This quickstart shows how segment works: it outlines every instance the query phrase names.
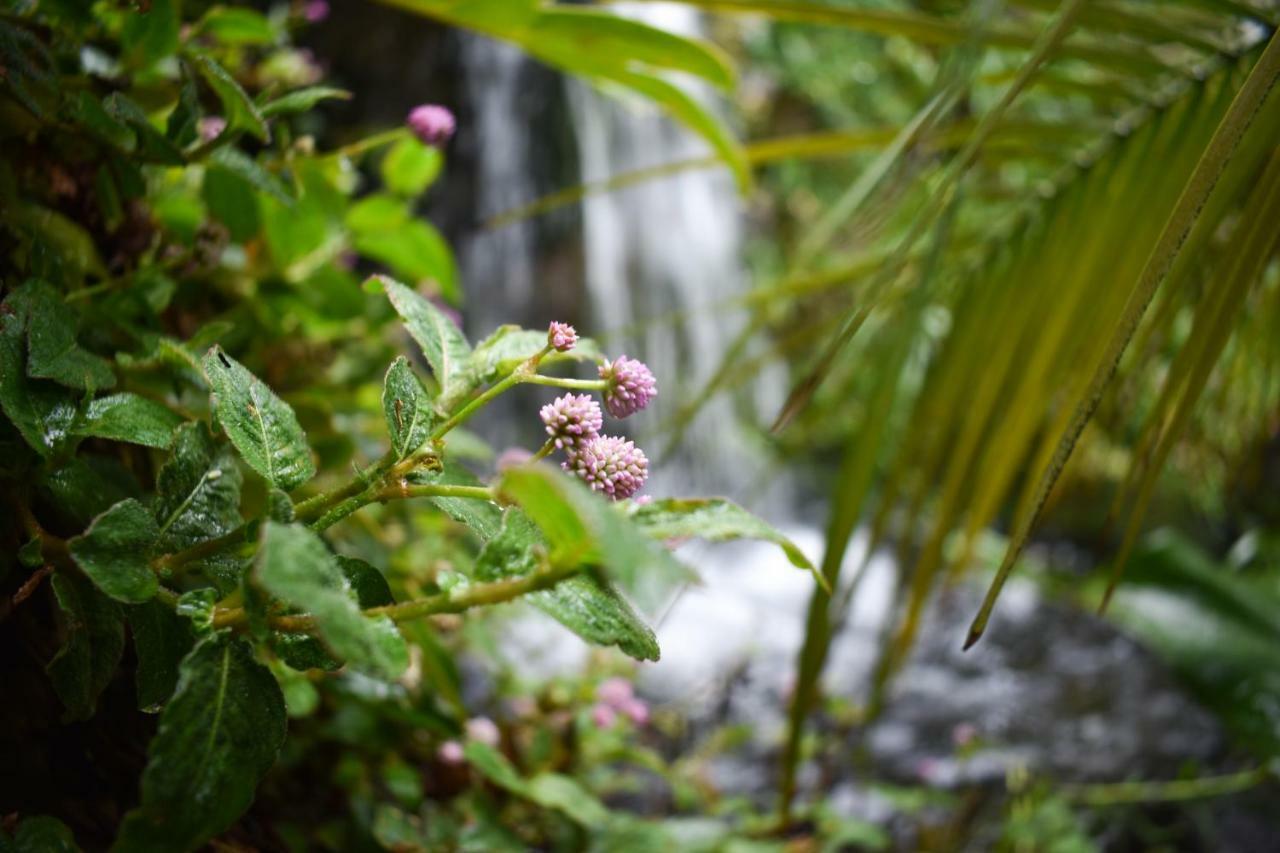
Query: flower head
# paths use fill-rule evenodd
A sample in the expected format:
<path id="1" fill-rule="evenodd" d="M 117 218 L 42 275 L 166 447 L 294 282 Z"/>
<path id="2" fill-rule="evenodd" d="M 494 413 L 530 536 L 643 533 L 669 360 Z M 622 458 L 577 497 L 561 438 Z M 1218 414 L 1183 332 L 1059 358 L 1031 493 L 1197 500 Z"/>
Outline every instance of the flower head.
<path id="1" fill-rule="evenodd" d="M 197 132 L 201 141 L 207 143 L 212 141 L 222 134 L 227 125 L 227 121 L 221 116 L 206 116 L 200 118 L 197 123 Z"/>
<path id="2" fill-rule="evenodd" d="M 598 728 L 605 729 L 612 727 L 617 718 L 616 711 L 610 706 L 604 703 L 597 703 L 592 710 L 592 721 Z"/>
<path id="3" fill-rule="evenodd" d="M 634 691 L 631 682 L 624 678 L 615 677 L 604 680 L 596 687 L 596 696 L 598 700 L 608 705 L 619 708 L 634 697 Z"/>
<path id="4" fill-rule="evenodd" d="M 610 436 L 597 436 L 580 443 L 563 465 L 565 469 L 574 473 L 586 482 L 593 490 L 601 492 L 615 500 L 630 497 L 642 487 L 647 477 L 648 460 L 644 453 L 629 440 Z"/>
<path id="5" fill-rule="evenodd" d="M 548 331 L 548 344 L 558 352 L 568 352 L 574 347 L 578 339 L 577 333 L 573 326 L 563 322 L 553 321 L 550 325 Z"/>
<path id="6" fill-rule="evenodd" d="M 606 409 L 616 418 L 625 418 L 644 408 L 657 394 L 656 383 L 653 373 L 643 362 L 622 355 L 611 362 L 607 360 L 599 367 L 599 376 L 608 383 L 604 393 Z"/>
<path id="7" fill-rule="evenodd" d="M 311 23 L 318 23 L 328 18 L 330 11 L 329 3 L 325 0 L 310 0 L 303 5 L 303 16 L 305 20 Z"/>
<path id="8" fill-rule="evenodd" d="M 603 416 L 599 404 L 587 394 L 566 394 L 541 408 L 540 416 L 546 427 L 546 432 L 553 440 L 556 447 L 572 453 L 585 442 L 596 438 L 603 423 Z"/>
<path id="9" fill-rule="evenodd" d="M 491 719 L 482 716 L 469 719 L 465 725 L 466 735 L 469 739 L 483 743 L 489 746 L 498 746 L 501 737 L 499 728 Z"/>
<path id="10" fill-rule="evenodd" d="M 440 147 L 453 136 L 456 126 L 454 115 L 445 107 L 433 104 L 423 104 L 412 109 L 407 118 L 407 124 L 420 141 L 429 146 Z"/>

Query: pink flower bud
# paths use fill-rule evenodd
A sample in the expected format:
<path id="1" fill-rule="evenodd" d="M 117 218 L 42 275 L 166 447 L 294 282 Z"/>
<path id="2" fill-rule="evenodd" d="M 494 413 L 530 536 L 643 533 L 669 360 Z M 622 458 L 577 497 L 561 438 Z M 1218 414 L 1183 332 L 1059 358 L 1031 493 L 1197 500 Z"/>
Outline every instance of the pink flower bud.
<path id="1" fill-rule="evenodd" d="M 303 16 L 305 20 L 311 23 L 318 23 L 328 18 L 330 11 L 329 3 L 325 0 L 310 0 L 303 5 Z"/>
<path id="2" fill-rule="evenodd" d="M 420 141 L 429 146 L 438 147 L 442 146 L 455 134 L 456 122 L 452 112 L 443 106 L 432 104 L 423 104 L 412 109 L 407 118 L 407 125 Z"/>
<path id="3" fill-rule="evenodd" d="M 640 726 L 646 725 L 649 719 L 649 709 L 647 704 L 642 700 L 633 696 L 625 702 L 619 710 L 623 714 L 629 718 L 635 725 Z"/>
<path id="4" fill-rule="evenodd" d="M 573 349 L 578 339 L 576 331 L 571 325 L 557 321 L 551 323 L 548 330 L 548 344 L 559 352 L 567 352 Z"/>
<path id="5" fill-rule="evenodd" d="M 562 467 L 574 473 L 589 485 L 592 490 L 600 492 L 615 500 L 627 498 L 639 491 L 647 478 L 648 460 L 644 453 L 629 440 L 608 436 L 598 436 L 584 441 L 578 445 Z"/>
<path id="6" fill-rule="evenodd" d="M 564 394 L 541 408 L 540 415 L 548 434 L 554 441 L 555 447 L 573 452 L 586 441 L 596 438 L 603 422 L 603 415 L 599 404 L 588 395 Z"/>
<path id="7" fill-rule="evenodd" d="M 469 739 L 474 740 L 495 748 L 500 742 L 500 732 L 496 724 L 487 717 L 476 717 L 466 721 L 466 734 Z"/>
<path id="8" fill-rule="evenodd" d="M 603 703 L 599 703 L 592 708 L 592 721 L 598 728 L 605 729 L 610 728 L 614 725 L 617 715 L 614 709 L 608 705 Z"/>
<path id="9" fill-rule="evenodd" d="M 197 123 L 197 132 L 201 141 L 206 143 L 211 142 L 223 133 L 226 128 L 227 124 L 226 120 L 220 116 L 207 116 L 199 119 Z"/>
<path id="10" fill-rule="evenodd" d="M 644 408 L 657 394 L 656 381 L 652 371 L 642 362 L 622 355 L 611 362 L 606 360 L 599 368 L 599 376 L 608 383 L 604 393 L 605 406 L 614 417 L 625 418 Z"/>
<path id="11" fill-rule="evenodd" d="M 621 709 L 625 703 L 631 700 L 635 694 L 632 683 L 625 678 L 613 677 L 601 682 L 596 689 L 596 696 L 597 700 L 617 709 Z"/>
<path id="12" fill-rule="evenodd" d="M 437 754 L 438 758 L 444 763 L 454 765 L 462 764 L 465 760 L 464 750 L 462 745 L 456 739 L 443 742 L 438 749 Z"/>

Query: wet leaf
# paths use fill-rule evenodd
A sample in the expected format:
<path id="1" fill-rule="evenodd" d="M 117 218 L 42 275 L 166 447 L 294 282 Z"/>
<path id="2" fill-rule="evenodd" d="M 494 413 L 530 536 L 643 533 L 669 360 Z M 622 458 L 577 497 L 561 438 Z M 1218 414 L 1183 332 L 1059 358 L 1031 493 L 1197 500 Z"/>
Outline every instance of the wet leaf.
<path id="1" fill-rule="evenodd" d="M 315 465 L 304 433 L 292 409 L 251 373 L 219 348 L 214 346 L 203 359 L 203 369 L 214 395 L 214 405 L 220 424 L 247 463 L 273 485 L 285 491 L 290 491 L 310 479 L 315 474 Z"/>
<path id="2" fill-rule="evenodd" d="M 435 180 L 443 167 L 444 158 L 438 148 L 426 145 L 414 137 L 406 136 L 391 147 L 382 161 L 380 170 L 384 183 L 389 191 L 400 195 L 412 197 L 422 194 Z"/>
<path id="3" fill-rule="evenodd" d="M 382 404 L 391 440 L 391 446 L 398 459 L 402 459 L 414 453 L 426 442 L 434 425 L 434 414 L 431 397 L 411 368 L 406 358 L 402 356 L 394 360 L 386 373 L 382 398 Z"/>
<path id="4" fill-rule="evenodd" d="M 208 55 L 197 53 L 190 53 L 188 59 L 218 97 L 222 105 L 229 130 L 244 130 L 264 142 L 269 141 L 269 134 L 265 121 L 257 107 L 230 73 Z"/>
<path id="5" fill-rule="evenodd" d="M 127 815 L 113 850 L 123 852 L 192 850 L 232 824 L 251 804 L 257 784 L 276 759 L 287 729 L 282 693 L 270 671 L 255 660 L 250 645 L 227 632 L 202 639 L 181 664 L 177 688 L 160 717 L 158 733 L 149 747 L 149 760 L 141 781 L 141 805 Z"/>
<path id="6" fill-rule="evenodd" d="M 400 676 L 408 664 L 407 648 L 393 622 L 387 617 L 372 618 L 364 615 L 337 560 L 317 534 L 298 524 L 286 525 L 268 521 L 264 526 L 258 555 L 255 562 L 254 577 L 260 586 L 285 603 L 313 614 L 320 637 L 333 653 L 353 667 L 373 676 L 390 680 Z"/>
<path id="7" fill-rule="evenodd" d="M 268 102 L 261 107 L 260 112 L 264 118 L 270 118 L 275 116 L 307 112 L 323 100 L 350 100 L 351 93 L 340 89 L 324 86 L 315 86 L 295 90 Z"/>
<path id="8" fill-rule="evenodd" d="M 458 326 L 436 306 L 410 288 L 385 276 L 376 276 L 370 280 L 381 285 L 411 335 L 420 347 L 442 388 L 462 369 L 471 349 Z"/>
<path id="9" fill-rule="evenodd" d="M 72 574 L 59 572 L 50 581 L 59 606 L 64 639 L 62 646 L 46 668 L 54 687 L 66 709 L 65 720 L 84 720 L 94 715 L 98 697 L 115 675 L 124 650 L 124 617 L 120 605 L 101 594 L 92 584 Z"/>
<path id="10" fill-rule="evenodd" d="M 152 601 L 128 608 L 127 617 L 137 661 L 135 676 L 138 706 L 140 710 L 152 713 L 158 712 L 172 695 L 177 684 L 181 662 L 191 649 L 194 639 L 191 622 L 176 613 L 174 609 L 159 601 Z"/>
<path id="11" fill-rule="evenodd" d="M 163 404 L 128 392 L 123 392 L 92 400 L 77 423 L 74 431 L 77 435 L 103 438 L 157 448 L 166 448 L 171 443 L 175 429 L 183 422 L 181 417 Z"/>
<path id="12" fill-rule="evenodd" d="M 196 422 L 182 425 L 175 436 L 170 457 L 157 474 L 156 499 L 152 507 L 159 529 L 157 550 L 165 553 L 176 552 L 203 541 L 221 536 L 240 526 L 239 502 L 242 477 L 229 448 L 216 446 L 205 423 Z"/>
<path id="13" fill-rule="evenodd" d="M 116 380 L 109 364 L 106 360 L 83 349 L 76 341 L 76 317 L 53 287 L 43 282 L 32 281 L 24 285 L 21 292 L 29 309 L 27 373 L 32 378 L 49 379 L 71 388 L 80 389 L 101 390 L 114 387 Z"/>
<path id="14" fill-rule="evenodd" d="M 16 853 L 79 853 L 80 849 L 75 842 L 72 832 L 65 824 L 53 816 L 39 815 L 25 818 L 19 824 L 14 836 L 12 850 Z M 0 834 L 0 845 L 4 844 L 4 836 Z"/>
<path id="15" fill-rule="evenodd" d="M 70 391 L 51 382 L 32 379 L 27 376 L 24 336 L 30 301 L 24 297 L 25 289 L 21 289 L 9 295 L 0 308 L 0 406 L 26 442 L 42 456 L 48 458 L 61 448 L 68 437 L 76 416 L 75 401 Z"/>
<path id="16" fill-rule="evenodd" d="M 159 535 L 159 530 L 152 516 L 138 500 L 128 499 L 116 504 L 96 518 L 85 533 L 68 541 L 69 551 L 77 564 L 97 587 L 113 598 L 128 603 L 142 603 L 154 596 L 158 588 L 158 581 L 149 564 L 148 556 Z"/>

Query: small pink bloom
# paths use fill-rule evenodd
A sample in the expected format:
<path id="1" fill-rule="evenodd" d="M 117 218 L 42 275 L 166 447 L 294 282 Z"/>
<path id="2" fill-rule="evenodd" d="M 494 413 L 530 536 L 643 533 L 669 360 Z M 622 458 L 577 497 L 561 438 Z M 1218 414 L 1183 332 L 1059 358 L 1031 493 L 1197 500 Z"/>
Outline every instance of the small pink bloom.
<path id="1" fill-rule="evenodd" d="M 476 717 L 466 721 L 466 734 L 468 738 L 485 744 L 489 746 L 497 746 L 500 740 L 500 732 L 496 724 L 487 717 Z"/>
<path id="2" fill-rule="evenodd" d="M 437 752 L 438 757 L 443 763 L 454 765 L 462 764 L 465 760 L 464 750 L 462 745 L 457 740 L 448 740 L 441 744 Z"/>
<path id="3" fill-rule="evenodd" d="M 197 131 L 201 141 L 207 143 L 212 141 L 222 134 L 228 124 L 222 116 L 207 116 L 199 119 L 197 123 Z"/>
<path id="4" fill-rule="evenodd" d="M 956 725 L 953 729 L 951 733 L 953 745 L 958 748 L 962 748 L 968 746 L 976 740 L 978 736 L 978 729 L 971 723 L 963 722 Z"/>
<path id="5" fill-rule="evenodd" d="M 649 709 L 647 704 L 638 698 L 633 697 L 629 699 L 619 708 L 620 712 L 629 718 L 635 725 L 640 726 L 646 725 L 649 719 Z"/>
<path id="6" fill-rule="evenodd" d="M 581 442 L 562 466 L 566 470 L 575 474 L 590 486 L 592 490 L 601 492 L 613 500 L 618 500 L 631 497 L 643 486 L 648 474 L 648 461 L 646 455 L 629 440 L 610 436 L 597 436 Z"/>
<path id="7" fill-rule="evenodd" d="M 576 331 L 570 324 L 555 321 L 550 324 L 548 331 L 548 344 L 559 352 L 567 352 L 573 349 L 578 339 Z"/>
<path id="8" fill-rule="evenodd" d="M 511 447 L 503 451 L 498 457 L 496 461 L 495 466 L 498 471 L 503 471 L 526 464 L 533 454 L 526 449 L 517 447 Z"/>
<path id="9" fill-rule="evenodd" d="M 445 144 L 454 134 L 456 127 L 456 121 L 452 112 L 443 106 L 432 104 L 423 104 L 412 109 L 407 118 L 407 124 L 420 141 L 429 146 L 439 147 Z"/>
<path id="10" fill-rule="evenodd" d="M 578 395 L 570 393 L 561 396 L 541 408 L 540 415 L 548 434 L 558 449 L 574 452 L 585 442 L 597 437 L 603 422 L 603 415 L 599 404 L 587 394 Z"/>
<path id="11" fill-rule="evenodd" d="M 310 0 L 304 4 L 303 11 L 303 16 L 305 20 L 311 23 L 317 23 L 327 19 L 330 13 L 330 7 L 327 0 Z"/>
<path id="12" fill-rule="evenodd" d="M 657 395 L 656 381 L 652 371 L 642 362 L 622 355 L 611 362 L 606 360 L 599 368 L 599 376 L 608 383 L 604 393 L 606 409 L 615 417 L 624 418 L 641 410 Z"/>
<path id="13" fill-rule="evenodd" d="M 619 710 L 634 697 L 634 689 L 632 683 L 625 678 L 614 677 L 605 680 L 598 685 L 596 691 L 597 700 Z"/>
<path id="14" fill-rule="evenodd" d="M 599 703 L 592 708 L 592 721 L 598 728 L 605 729 L 612 727 L 616 720 L 617 715 L 615 710 L 607 704 Z"/>

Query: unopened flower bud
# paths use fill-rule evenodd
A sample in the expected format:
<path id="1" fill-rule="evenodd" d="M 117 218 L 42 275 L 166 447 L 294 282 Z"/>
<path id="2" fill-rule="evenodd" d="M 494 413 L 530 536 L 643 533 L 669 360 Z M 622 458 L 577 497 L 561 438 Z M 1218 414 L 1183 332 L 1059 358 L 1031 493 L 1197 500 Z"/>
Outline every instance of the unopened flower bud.
<path id="1" fill-rule="evenodd" d="M 439 147 L 445 144 L 454 134 L 456 127 L 455 118 L 451 111 L 445 107 L 433 104 L 423 104 L 412 109 L 407 118 L 407 125 L 419 140 L 428 146 Z"/>
<path id="2" fill-rule="evenodd" d="M 568 352 L 574 347 L 578 339 L 577 333 L 572 325 L 556 321 L 550 324 L 548 331 L 548 344 L 558 352 Z"/>
<path id="3" fill-rule="evenodd" d="M 644 408 L 657 394 L 656 381 L 652 371 L 642 362 L 622 355 L 611 362 L 606 360 L 599 368 L 599 376 L 608 383 L 604 393 L 605 406 L 613 417 L 625 418 Z"/>
<path id="4" fill-rule="evenodd" d="M 587 394 L 567 394 L 557 398 L 553 402 L 542 407 L 540 416 L 546 427 L 547 434 L 552 438 L 556 447 L 573 453 L 583 442 L 597 437 L 603 422 L 603 416 L 599 404 Z"/>
<path id="5" fill-rule="evenodd" d="M 644 453 L 629 440 L 618 437 L 599 436 L 580 443 L 563 467 L 577 475 L 594 490 L 603 493 L 615 501 L 629 497 L 642 487 L 647 477 L 648 460 Z"/>

